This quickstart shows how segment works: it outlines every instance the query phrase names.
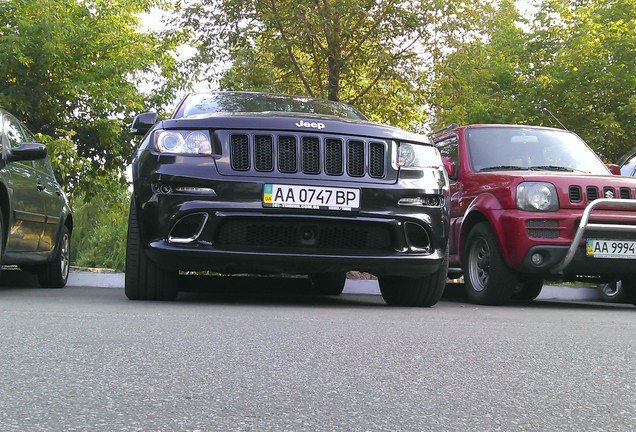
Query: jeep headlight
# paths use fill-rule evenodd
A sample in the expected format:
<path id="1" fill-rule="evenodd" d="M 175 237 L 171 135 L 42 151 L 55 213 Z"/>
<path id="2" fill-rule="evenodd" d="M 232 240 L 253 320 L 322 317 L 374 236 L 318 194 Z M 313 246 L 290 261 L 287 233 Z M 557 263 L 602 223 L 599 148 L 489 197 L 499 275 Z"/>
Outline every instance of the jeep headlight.
<path id="1" fill-rule="evenodd" d="M 398 150 L 397 167 L 402 168 L 420 169 L 423 168 L 437 168 L 442 166 L 441 156 L 437 148 L 429 145 L 419 144 L 400 143 Z"/>
<path id="2" fill-rule="evenodd" d="M 155 150 L 161 153 L 197 155 L 210 155 L 212 151 L 209 132 L 206 130 L 196 130 L 192 131 L 182 130 L 157 130 L 154 136 L 154 146 Z"/>
<path id="3" fill-rule="evenodd" d="M 539 212 L 546 212 L 558 210 L 559 204 L 556 190 L 553 184 L 545 182 L 523 182 L 517 186 L 516 200 L 518 209 L 526 211 Z"/>

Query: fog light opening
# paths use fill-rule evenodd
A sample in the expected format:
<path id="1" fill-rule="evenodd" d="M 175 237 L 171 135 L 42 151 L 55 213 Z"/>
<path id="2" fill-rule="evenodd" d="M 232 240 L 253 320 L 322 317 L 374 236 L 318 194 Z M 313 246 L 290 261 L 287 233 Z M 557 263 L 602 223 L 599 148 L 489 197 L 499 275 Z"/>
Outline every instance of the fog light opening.
<path id="1" fill-rule="evenodd" d="M 542 265 L 544 265 L 543 264 L 545 260 L 542 254 L 540 253 L 534 253 L 533 255 L 532 253 L 531 260 L 532 264 L 538 267 Z"/>
<path id="2" fill-rule="evenodd" d="M 191 243 L 197 240 L 202 233 L 208 218 L 208 213 L 194 213 L 183 217 L 174 224 L 169 234 L 168 239 L 169 243 L 175 243 L 184 244 Z"/>
<path id="3" fill-rule="evenodd" d="M 417 224 L 410 222 L 405 222 L 403 226 L 404 228 L 404 232 L 407 244 L 412 250 L 420 252 L 423 251 L 430 252 L 430 240 L 429 236 L 427 232 L 424 228 Z"/>

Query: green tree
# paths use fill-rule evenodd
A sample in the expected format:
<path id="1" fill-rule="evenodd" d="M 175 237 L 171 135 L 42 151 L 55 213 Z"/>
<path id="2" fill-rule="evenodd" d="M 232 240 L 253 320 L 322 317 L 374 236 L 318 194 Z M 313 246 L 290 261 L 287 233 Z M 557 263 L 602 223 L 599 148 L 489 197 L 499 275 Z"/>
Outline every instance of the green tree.
<path id="1" fill-rule="evenodd" d="M 530 22 L 522 20 L 510 0 L 501 0 L 485 19 L 480 37 L 463 41 L 458 38 L 448 41 L 449 52 L 438 58 L 431 96 L 435 126 L 442 126 L 451 122 L 464 123 L 492 122 L 563 126 L 577 133 L 608 162 L 613 162 L 635 145 L 636 133 L 636 42 L 636 0 L 549 0 L 539 4 L 536 14 Z"/>
<path id="2" fill-rule="evenodd" d="M 573 3 L 565 0 L 552 0 L 543 4 L 533 27 L 534 39 L 529 48 L 536 54 L 531 58 L 542 103 L 550 108 L 567 128 L 578 133 L 600 154 L 609 162 L 614 162 L 623 154 L 634 146 L 636 141 L 636 0 L 582 0 Z"/>
<path id="3" fill-rule="evenodd" d="M 183 26 L 192 30 L 199 54 L 193 59 L 193 64 L 205 66 L 204 73 L 213 78 L 221 76 L 220 88 L 279 92 L 321 97 L 353 104 L 375 120 L 408 127 L 421 124 L 426 118 L 427 93 L 418 90 L 426 87 L 430 76 L 431 52 L 442 49 L 445 36 L 467 28 L 479 15 L 481 2 L 449 2 L 438 0 L 246 0 L 200 0 L 188 2 L 183 8 Z"/>
<path id="4" fill-rule="evenodd" d="M 535 122 L 543 114 L 537 111 L 534 101 L 534 87 L 529 83 L 528 44 L 530 35 L 523 29 L 528 24 L 526 19 L 520 15 L 513 0 L 502 0 L 491 8 L 484 8 L 479 36 L 464 40 L 460 39 L 448 40 L 448 52 L 438 58 L 435 64 L 435 79 L 432 85 L 430 98 L 434 115 L 433 124 L 435 128 L 452 123 L 464 124 L 473 123 L 526 123 Z"/>
<path id="5" fill-rule="evenodd" d="M 150 107 L 159 108 L 171 97 L 181 82 L 171 51 L 178 41 L 161 37 L 155 33 L 139 31 L 139 15 L 160 3 L 155 0 L 129 1 L 111 0 L 4 0 L 0 4 L 0 21 L 4 22 L 0 30 L 0 104 L 23 120 L 35 132 L 44 134 L 43 140 L 52 144 L 52 150 L 62 150 L 52 157 L 63 186 L 72 194 L 100 192 L 98 176 L 122 178 L 124 167 L 133 152 L 127 130 L 132 115 Z M 153 95 L 145 95 L 138 86 L 145 81 L 153 88 Z"/>

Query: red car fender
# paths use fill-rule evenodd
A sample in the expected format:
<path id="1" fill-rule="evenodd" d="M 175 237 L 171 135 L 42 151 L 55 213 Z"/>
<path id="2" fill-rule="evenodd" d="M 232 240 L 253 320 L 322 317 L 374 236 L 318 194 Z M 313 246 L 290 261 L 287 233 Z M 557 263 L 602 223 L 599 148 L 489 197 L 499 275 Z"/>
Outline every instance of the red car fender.
<path id="1" fill-rule="evenodd" d="M 501 242 L 505 235 L 501 220 L 505 210 L 497 198 L 493 194 L 487 193 L 482 193 L 473 200 L 468 207 L 464 215 L 460 230 L 458 255 L 462 264 L 464 259 L 464 250 L 467 236 L 474 225 L 482 221 L 487 221 L 494 233 L 506 264 L 512 267 L 514 263 L 509 262 L 510 252 L 510 246 L 508 242 Z"/>

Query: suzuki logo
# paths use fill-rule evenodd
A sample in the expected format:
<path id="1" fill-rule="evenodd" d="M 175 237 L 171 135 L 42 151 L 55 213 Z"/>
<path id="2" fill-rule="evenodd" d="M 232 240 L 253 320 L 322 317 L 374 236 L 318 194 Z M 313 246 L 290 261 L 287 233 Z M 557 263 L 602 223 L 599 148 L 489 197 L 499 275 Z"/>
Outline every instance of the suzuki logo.
<path id="1" fill-rule="evenodd" d="M 610 190 L 606 190 L 604 194 L 605 196 L 605 198 L 612 199 L 614 198 L 614 192 Z"/>
<path id="2" fill-rule="evenodd" d="M 308 122 L 300 120 L 299 122 L 295 124 L 297 127 L 310 128 L 314 128 L 320 130 L 325 128 L 325 124 L 324 123 L 314 122 Z"/>

